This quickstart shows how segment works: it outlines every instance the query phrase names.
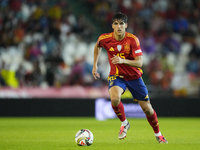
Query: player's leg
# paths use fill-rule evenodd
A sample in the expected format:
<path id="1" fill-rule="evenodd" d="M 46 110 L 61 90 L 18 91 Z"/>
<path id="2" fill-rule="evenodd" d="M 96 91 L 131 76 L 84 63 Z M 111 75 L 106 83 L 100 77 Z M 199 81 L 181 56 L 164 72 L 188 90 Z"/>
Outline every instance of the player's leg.
<path id="1" fill-rule="evenodd" d="M 123 89 L 121 87 L 117 86 L 112 86 L 109 90 L 110 100 L 111 98 L 111 104 L 114 111 L 117 116 L 120 120 L 121 122 L 125 121 L 126 117 L 125 118 L 124 107 L 121 101 L 121 94 L 123 93 Z"/>
<path id="2" fill-rule="evenodd" d="M 148 92 L 148 91 L 142 79 L 140 78 L 135 80 L 129 81 L 127 82 L 127 86 L 131 93 L 132 93 L 133 97 L 137 99 L 142 109 L 146 115 L 146 117 L 149 123 L 153 129 L 155 134 L 156 138 L 159 142 L 160 143 L 167 143 L 167 140 L 162 136 L 160 131 L 159 129 L 159 125 L 156 112 L 155 113 L 154 109 L 153 109 L 149 99 Z M 157 139 L 158 137 L 160 140 Z"/>
<path id="3" fill-rule="evenodd" d="M 140 105 L 142 109 L 146 115 L 146 117 L 149 123 L 153 129 L 154 131 L 154 133 L 158 142 L 161 143 L 168 143 L 168 142 L 161 133 L 159 129 L 159 123 L 157 117 L 157 115 L 154 109 L 153 109 L 151 104 L 149 100 L 148 101 L 144 101 L 138 100 L 138 102 Z"/>
<path id="4" fill-rule="evenodd" d="M 150 103 L 150 101 L 144 101 L 138 100 L 138 102 L 140 105 L 143 111 L 146 115 L 146 117 L 149 123 L 152 127 L 154 131 L 155 135 L 156 134 L 160 132 L 159 127 L 159 125 L 156 112 L 155 112 Z"/>
<path id="5" fill-rule="evenodd" d="M 130 125 L 126 118 L 124 110 L 124 107 L 121 101 L 121 94 L 122 94 L 124 90 L 120 87 L 118 86 L 114 86 L 110 88 L 109 91 L 112 107 L 115 113 L 120 120 L 122 124 L 121 123 L 120 131 L 118 135 L 119 140 L 120 139 L 124 139 L 126 137 L 127 131 L 130 127 Z"/>
<path id="6" fill-rule="evenodd" d="M 124 110 L 124 107 L 121 101 L 121 96 L 125 89 L 126 89 L 126 85 L 123 83 L 123 79 L 121 79 L 117 77 L 113 76 L 115 77 L 110 77 L 109 82 L 109 93 L 111 101 L 111 104 L 114 111 L 117 116 L 120 120 L 122 124 L 121 123 L 120 131 L 118 137 L 120 139 L 124 139 L 126 137 L 127 131 L 130 127 L 130 125 L 126 118 Z"/>

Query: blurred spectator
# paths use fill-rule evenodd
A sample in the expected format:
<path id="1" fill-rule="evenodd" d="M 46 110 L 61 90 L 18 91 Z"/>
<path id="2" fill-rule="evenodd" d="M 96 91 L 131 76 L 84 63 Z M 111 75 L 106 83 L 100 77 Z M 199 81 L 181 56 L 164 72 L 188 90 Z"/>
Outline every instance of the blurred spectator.
<path id="1" fill-rule="evenodd" d="M 154 36 L 152 35 L 150 30 L 148 29 L 146 30 L 144 30 L 143 35 L 139 36 L 140 43 L 142 51 L 148 54 L 155 54 L 156 50 L 156 42 Z"/>
<path id="2" fill-rule="evenodd" d="M 171 52 L 175 54 L 178 54 L 180 50 L 180 44 L 181 44 L 178 40 L 174 38 L 172 33 L 170 32 L 172 31 L 168 31 L 166 35 L 167 36 L 165 40 L 163 42 L 162 48 L 162 52 L 164 55 L 169 53 Z"/>
<path id="3" fill-rule="evenodd" d="M 0 66 L 0 71 L 1 69 L 0 74 L 0 86 L 7 86 L 6 83 L 5 79 L 3 75 L 3 72 L 2 72 L 5 68 L 5 62 L 2 62 Z"/>
<path id="4" fill-rule="evenodd" d="M 9 3 L 10 8 L 15 12 L 16 12 L 20 11 L 21 7 L 21 1 L 19 0 L 10 0 Z"/>
<path id="5" fill-rule="evenodd" d="M 187 18 L 186 20 L 185 17 L 180 14 L 179 14 L 177 18 L 175 20 L 171 21 L 171 26 L 172 24 L 173 30 L 174 32 L 183 33 L 188 29 L 188 25 L 189 25 Z"/>
<path id="6" fill-rule="evenodd" d="M 109 13 L 110 6 L 108 2 L 104 1 L 100 2 L 100 0 L 95 6 L 95 11 L 94 9 L 96 16 L 100 16 L 98 18 L 102 23 L 106 23 L 107 19 L 106 21 L 107 17 L 108 12 Z"/>
<path id="7" fill-rule="evenodd" d="M 41 52 L 39 42 L 36 42 L 32 43 L 32 44 L 29 48 L 29 52 L 30 56 L 29 54 L 29 59 L 34 62 L 42 53 Z"/>
<path id="8" fill-rule="evenodd" d="M 47 70 L 45 76 L 47 82 L 49 86 L 54 86 L 55 80 L 55 69 L 53 65 L 54 64 L 52 64 L 49 62 L 47 62 L 46 65 Z"/>
<path id="9" fill-rule="evenodd" d="M 195 42 L 192 46 L 192 48 L 189 54 L 190 56 L 196 58 L 196 59 L 200 59 L 200 48 Z"/>
<path id="10" fill-rule="evenodd" d="M 189 87 L 190 89 L 190 84 L 189 79 L 187 74 L 182 72 L 178 72 L 174 74 L 173 77 L 171 84 L 171 86 L 173 90 L 173 95 L 176 97 L 183 97 L 188 95 Z"/>
<path id="11" fill-rule="evenodd" d="M 190 61 L 188 62 L 186 68 L 187 66 L 187 71 L 191 73 L 197 74 L 198 73 L 200 68 L 198 67 L 200 67 L 199 64 L 197 57 L 193 54 L 191 54 L 190 57 Z"/>
<path id="12" fill-rule="evenodd" d="M 72 70 L 70 74 L 68 79 L 68 83 L 66 84 L 71 85 L 83 85 L 84 83 L 83 84 L 84 70 L 84 59 L 82 58 L 78 59 L 77 59 L 72 67 Z"/>

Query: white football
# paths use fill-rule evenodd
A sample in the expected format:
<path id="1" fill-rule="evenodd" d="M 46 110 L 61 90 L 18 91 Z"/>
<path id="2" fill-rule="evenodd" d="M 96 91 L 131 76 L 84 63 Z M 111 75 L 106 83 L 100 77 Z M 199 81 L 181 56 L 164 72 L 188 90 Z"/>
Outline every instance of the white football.
<path id="1" fill-rule="evenodd" d="M 75 136 L 75 143 L 76 141 L 77 145 L 82 146 L 88 146 L 92 145 L 94 138 L 93 134 L 90 130 L 86 129 L 82 129 L 78 131 Z"/>

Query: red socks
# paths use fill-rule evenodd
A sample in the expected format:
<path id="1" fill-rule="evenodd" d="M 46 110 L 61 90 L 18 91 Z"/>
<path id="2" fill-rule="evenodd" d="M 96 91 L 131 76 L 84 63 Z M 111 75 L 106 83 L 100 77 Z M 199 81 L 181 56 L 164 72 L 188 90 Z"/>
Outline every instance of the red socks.
<path id="1" fill-rule="evenodd" d="M 113 106 L 112 104 L 112 107 L 115 113 L 122 123 L 125 119 L 126 119 L 124 109 L 124 107 L 121 101 L 120 102 L 118 106 Z"/>
<path id="2" fill-rule="evenodd" d="M 154 110 L 154 114 L 151 116 L 147 116 L 146 114 L 147 119 L 149 123 L 152 127 L 154 131 L 154 133 L 158 133 L 160 130 L 159 129 L 159 125 L 156 112 Z"/>
<path id="3" fill-rule="evenodd" d="M 147 116 L 146 114 L 147 119 L 149 123 L 152 127 L 154 131 L 154 133 L 158 133 L 160 132 L 159 127 L 159 125 L 156 112 L 154 110 L 154 114 L 151 116 Z M 113 106 L 112 104 L 112 107 L 115 113 L 122 123 L 126 118 L 124 110 L 124 107 L 121 101 L 120 102 L 118 106 Z"/>

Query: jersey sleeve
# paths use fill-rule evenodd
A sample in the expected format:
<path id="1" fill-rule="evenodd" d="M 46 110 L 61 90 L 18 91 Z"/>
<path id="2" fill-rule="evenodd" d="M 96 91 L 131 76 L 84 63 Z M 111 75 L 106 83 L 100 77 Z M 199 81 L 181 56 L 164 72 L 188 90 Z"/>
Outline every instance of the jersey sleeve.
<path id="1" fill-rule="evenodd" d="M 142 51 L 140 47 L 140 43 L 139 39 L 135 36 L 133 36 L 132 43 L 132 53 L 134 57 L 140 56 L 144 55 L 142 53 Z"/>
<path id="2" fill-rule="evenodd" d="M 101 35 L 100 35 L 97 41 L 98 48 L 99 47 L 103 47 L 102 40 L 104 36 L 104 34 L 103 34 Z"/>
<path id="3" fill-rule="evenodd" d="M 97 44 L 99 47 L 104 47 L 106 42 L 108 41 L 108 38 L 109 40 L 112 36 L 112 33 L 104 33 L 106 34 L 101 34 L 98 39 Z"/>
<path id="4" fill-rule="evenodd" d="M 102 47 L 100 40 L 100 36 L 97 41 L 97 43 L 98 47 Z"/>

